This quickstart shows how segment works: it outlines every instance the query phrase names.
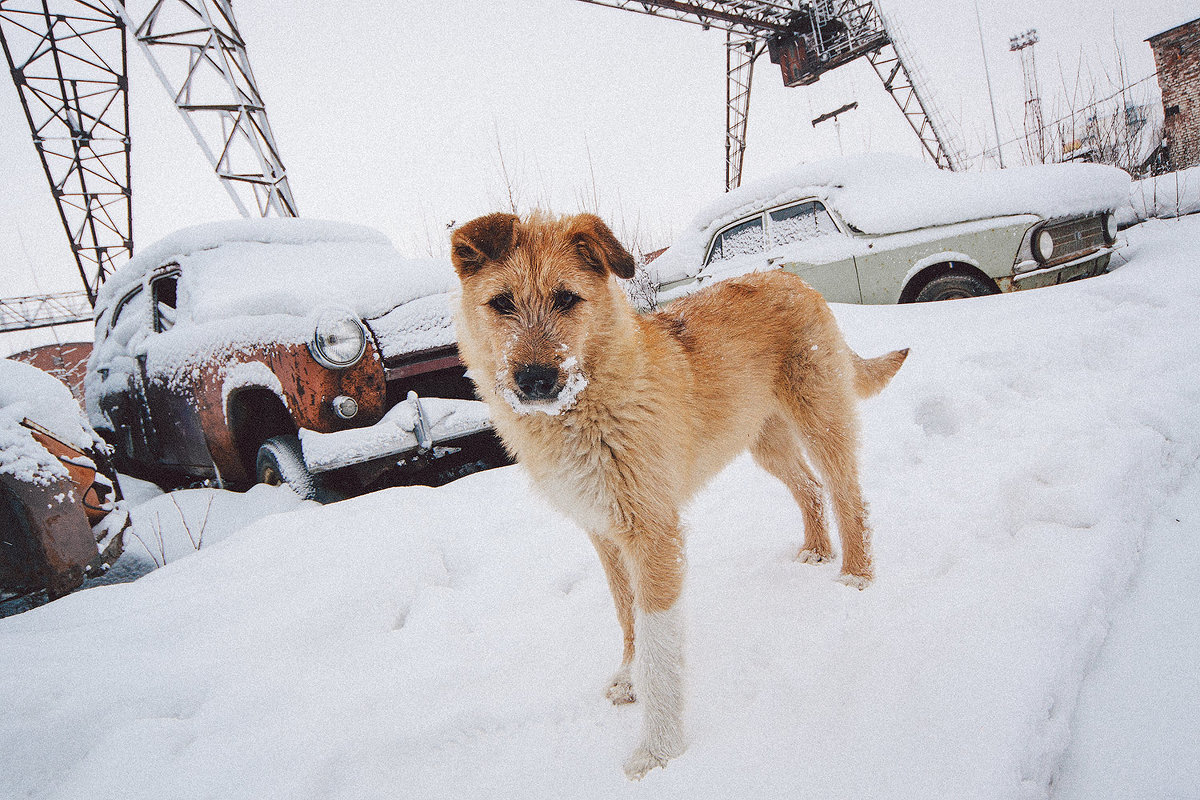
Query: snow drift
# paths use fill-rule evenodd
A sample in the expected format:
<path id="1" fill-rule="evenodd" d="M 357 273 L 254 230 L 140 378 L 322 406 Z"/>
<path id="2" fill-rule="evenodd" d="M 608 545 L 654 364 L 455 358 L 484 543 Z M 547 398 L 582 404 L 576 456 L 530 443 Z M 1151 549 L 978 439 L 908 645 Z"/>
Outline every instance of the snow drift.
<path id="1" fill-rule="evenodd" d="M 688 508 L 689 751 L 639 784 L 626 783 L 619 765 L 637 736 L 638 711 L 608 705 L 602 692 L 620 653 L 620 634 L 600 565 L 584 535 L 532 495 L 519 467 L 477 474 L 439 489 L 403 487 L 320 508 L 304 507 L 258 520 L 220 542 L 131 584 L 87 590 L 0 623 L 0 796 L 51 798 L 687 797 L 1048 798 L 1070 744 L 1077 697 L 1162 507 L 1178 492 L 1200 457 L 1200 378 L 1189 368 L 1200 356 L 1193 331 L 1200 279 L 1194 266 L 1200 219 L 1189 219 L 1131 230 L 1130 262 L 1110 275 L 1050 289 L 922 306 L 834 308 L 851 346 L 866 356 L 909 345 L 910 359 L 884 394 L 863 404 L 863 488 L 871 503 L 878 581 L 862 593 L 838 584 L 836 565 L 808 566 L 792 560 L 802 539 L 800 514 L 784 488 L 744 458 L 730 467 Z"/>

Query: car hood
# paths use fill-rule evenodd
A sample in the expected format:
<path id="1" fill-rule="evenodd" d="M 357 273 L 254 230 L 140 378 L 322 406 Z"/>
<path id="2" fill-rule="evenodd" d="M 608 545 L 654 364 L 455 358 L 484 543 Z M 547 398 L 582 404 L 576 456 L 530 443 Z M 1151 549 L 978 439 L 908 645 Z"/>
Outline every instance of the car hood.
<path id="1" fill-rule="evenodd" d="M 393 357 L 455 345 L 456 339 L 453 321 L 453 301 L 451 292 L 443 292 L 417 298 L 402 304 L 381 315 L 365 320 L 374 335 L 382 356 L 385 360 Z"/>

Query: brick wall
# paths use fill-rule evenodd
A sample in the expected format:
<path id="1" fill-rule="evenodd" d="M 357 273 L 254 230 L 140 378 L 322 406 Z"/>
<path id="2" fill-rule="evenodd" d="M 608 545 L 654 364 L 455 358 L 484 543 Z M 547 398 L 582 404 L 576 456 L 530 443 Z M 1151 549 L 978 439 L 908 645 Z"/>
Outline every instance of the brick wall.
<path id="1" fill-rule="evenodd" d="M 1147 39 L 1153 52 L 1163 99 L 1164 117 L 1164 131 L 1170 168 L 1177 169 L 1200 165 L 1200 18 Z"/>

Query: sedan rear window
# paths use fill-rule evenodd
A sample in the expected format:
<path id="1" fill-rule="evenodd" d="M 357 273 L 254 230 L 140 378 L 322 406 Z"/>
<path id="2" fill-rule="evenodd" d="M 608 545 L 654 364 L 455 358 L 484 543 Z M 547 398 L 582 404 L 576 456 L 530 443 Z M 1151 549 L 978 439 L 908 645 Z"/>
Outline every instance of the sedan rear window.
<path id="1" fill-rule="evenodd" d="M 810 201 L 770 212 L 772 242 L 776 246 L 838 233 L 837 229 L 825 207 L 820 202 Z"/>

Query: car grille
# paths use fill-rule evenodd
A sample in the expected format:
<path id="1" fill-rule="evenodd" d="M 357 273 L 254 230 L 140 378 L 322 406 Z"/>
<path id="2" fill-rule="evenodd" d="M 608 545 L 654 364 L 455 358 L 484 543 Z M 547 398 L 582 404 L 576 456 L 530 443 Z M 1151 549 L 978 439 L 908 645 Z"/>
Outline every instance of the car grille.
<path id="1" fill-rule="evenodd" d="M 465 375 L 465 368 L 458 356 L 457 347 L 444 347 L 385 359 L 387 405 L 388 409 L 405 399 L 409 391 L 415 391 L 420 397 L 436 397 L 454 399 L 477 399 L 472 382 Z"/>
<path id="2" fill-rule="evenodd" d="M 1106 245 L 1103 227 L 1103 220 L 1101 216 L 1090 216 L 1047 223 L 1043 229 L 1052 235 L 1054 243 L 1054 257 L 1046 264 L 1049 266 L 1069 261 L 1099 249 Z"/>

